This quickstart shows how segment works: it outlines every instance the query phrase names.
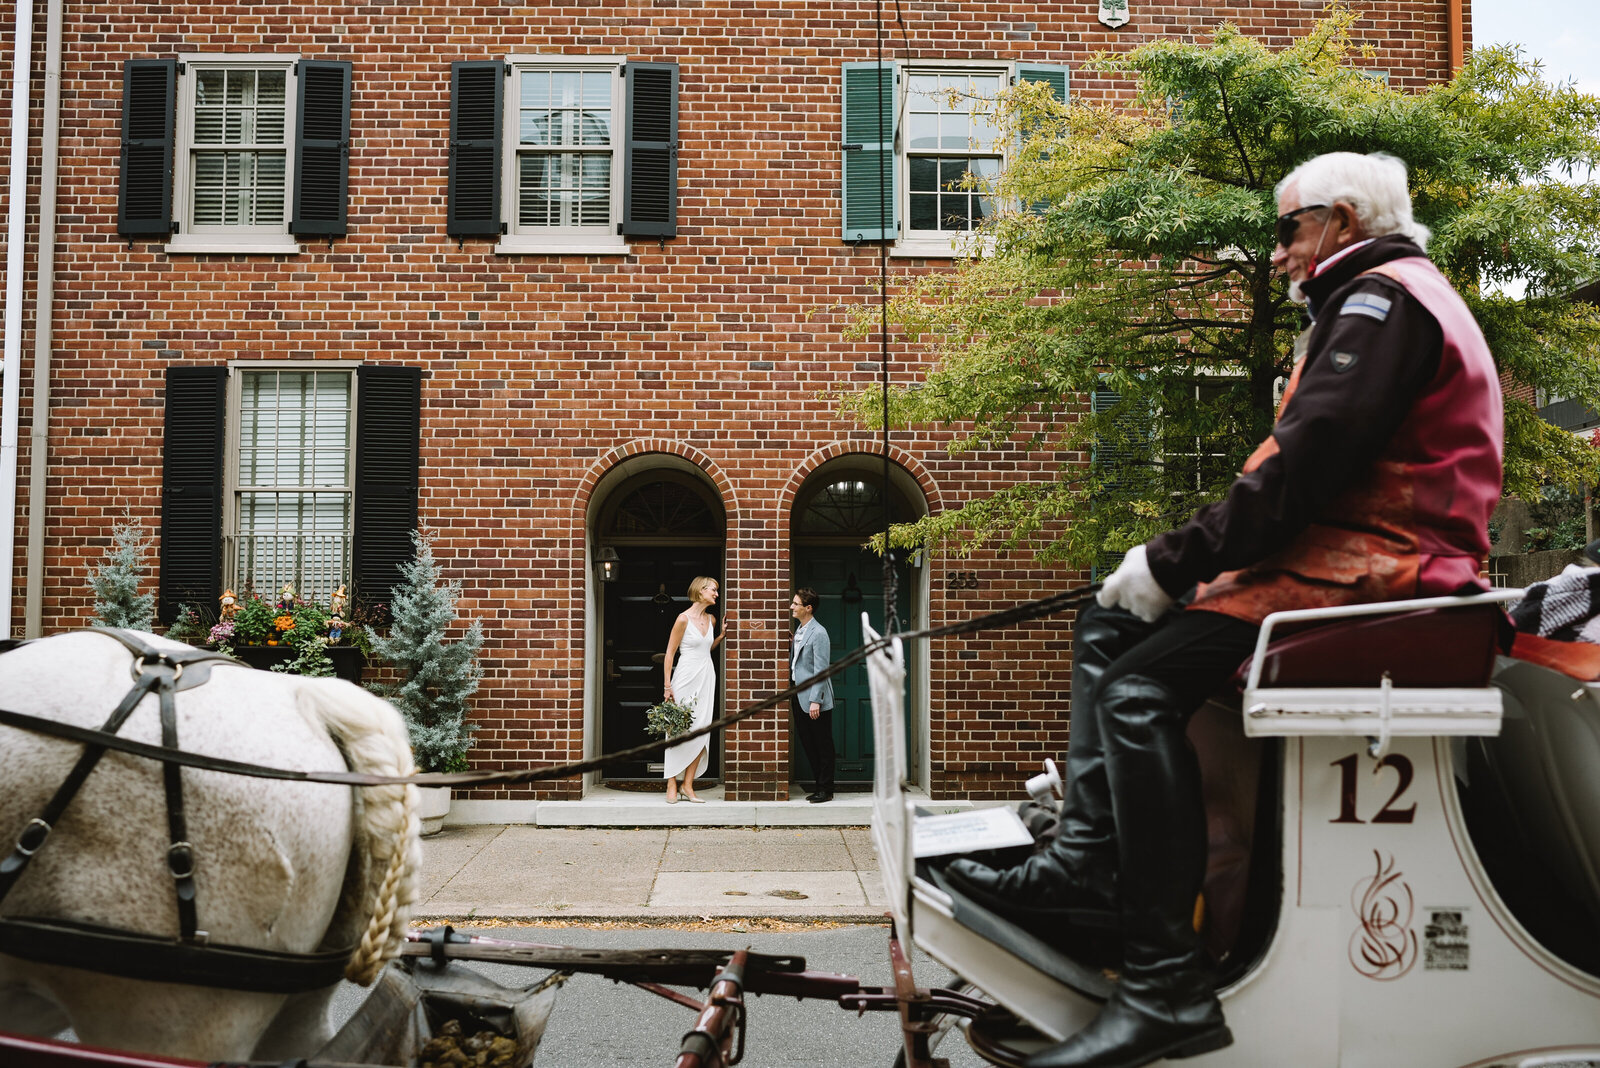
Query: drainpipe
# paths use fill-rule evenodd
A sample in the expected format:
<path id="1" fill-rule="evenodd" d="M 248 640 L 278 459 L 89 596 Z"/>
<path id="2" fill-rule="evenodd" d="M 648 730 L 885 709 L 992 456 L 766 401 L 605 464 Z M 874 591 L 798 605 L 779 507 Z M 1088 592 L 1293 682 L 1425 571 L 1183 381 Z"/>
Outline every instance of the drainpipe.
<path id="1" fill-rule="evenodd" d="M 34 5 L 28 0 L 20 0 L 15 6 L 16 16 L 11 125 L 10 176 L 7 233 L 7 279 L 4 316 L 3 356 L 0 366 L 4 386 L 0 386 L 0 522 L 6 525 L 0 539 L 0 634 L 12 637 L 12 610 L 18 452 L 19 383 L 24 286 L 24 270 L 29 92 Z"/>
<path id="2" fill-rule="evenodd" d="M 62 35 L 64 0 L 49 0 L 47 10 L 47 36 L 44 89 L 38 247 L 30 434 L 30 463 L 24 637 L 35 638 L 42 634 L 42 601 L 43 597 L 51 359 L 53 334 L 54 259 L 56 239 L 56 190 L 59 167 L 59 126 Z"/>
<path id="3" fill-rule="evenodd" d="M 1450 73 L 1452 77 L 1460 72 L 1464 64 L 1465 52 L 1465 45 L 1463 0 L 1447 0 L 1447 13 Z"/>

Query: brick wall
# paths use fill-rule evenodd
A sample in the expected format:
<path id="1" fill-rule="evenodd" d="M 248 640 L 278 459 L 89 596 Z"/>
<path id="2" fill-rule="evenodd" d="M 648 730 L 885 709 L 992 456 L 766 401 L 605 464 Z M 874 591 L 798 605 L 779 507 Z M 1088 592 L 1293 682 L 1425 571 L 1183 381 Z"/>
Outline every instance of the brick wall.
<path id="1" fill-rule="evenodd" d="M 357 359 L 424 367 L 421 513 L 447 571 L 464 584 L 463 613 L 482 620 L 486 639 L 477 767 L 567 761 L 584 755 L 585 680 L 596 670 L 585 642 L 585 515 L 598 482 L 620 460 L 656 452 L 681 456 L 705 473 L 727 509 L 724 608 L 736 622 L 725 651 L 724 706 L 737 709 L 780 686 L 786 670 L 789 510 L 806 474 L 834 454 L 876 451 L 877 440 L 838 416 L 824 393 L 875 383 L 877 345 L 844 341 L 828 305 L 872 297 L 878 252 L 839 241 L 840 63 L 875 58 L 871 7 L 850 4 L 758 5 L 740 0 L 537 5 L 176 3 L 68 6 L 65 33 L 47 533 L 43 546 L 26 545 L 26 515 L 19 508 L 15 616 L 20 621 L 27 554 L 44 553 L 46 632 L 83 624 L 92 610 L 85 573 L 103 557 L 112 521 L 129 512 L 153 529 L 159 521 L 163 371 L 169 364 Z M 349 236 L 287 256 L 168 255 L 159 243 L 121 241 L 116 231 L 122 61 L 210 51 L 284 53 L 354 62 Z M 679 236 L 664 243 L 635 241 L 628 256 L 496 256 L 489 240 L 456 241 L 444 233 L 451 62 L 513 53 L 616 54 L 681 64 Z M 1065 747 L 1070 621 L 1061 619 L 934 644 L 930 650 L 929 777 L 935 796 L 1010 796 L 1023 770 Z M 1204 35 L 1225 19 L 1280 46 L 1322 13 L 1323 0 L 1215 4 L 1132 1 L 1133 23 L 1114 34 L 1098 24 L 1092 0 L 1019 6 L 973 2 L 906 6 L 904 31 L 889 29 L 890 57 L 1030 60 L 1070 65 L 1075 93 L 1113 99 L 1132 87 L 1081 71 L 1090 54 L 1160 38 Z M 934 625 L 1049 593 L 1084 576 L 989 554 L 956 563 L 931 561 L 926 619 Z M 1048 470 L 1041 457 L 1019 454 L 946 455 L 947 432 L 896 435 L 893 454 L 938 509 Z M 1359 34 L 1396 86 L 1417 87 L 1447 75 L 1445 0 L 1422 0 L 1362 21 Z M 732 731 L 724 746 L 730 797 L 781 795 L 790 759 L 785 715 L 772 712 Z M 574 780 L 533 790 L 482 791 L 479 798 L 575 797 Z M 900 383 L 918 378 L 918 354 L 896 347 L 892 375 Z M 982 589 L 946 592 L 948 569 L 977 572 Z M 895 261 L 895 273 L 942 264 Z M 27 444 L 18 501 L 27 501 Z M 35 63 L 42 65 L 43 2 Z"/>

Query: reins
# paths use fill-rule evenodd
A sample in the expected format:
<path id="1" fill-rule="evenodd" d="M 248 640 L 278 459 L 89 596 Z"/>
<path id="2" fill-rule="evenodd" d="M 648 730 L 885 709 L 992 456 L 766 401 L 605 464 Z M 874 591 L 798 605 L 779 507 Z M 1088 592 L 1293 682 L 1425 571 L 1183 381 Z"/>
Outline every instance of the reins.
<path id="1" fill-rule="evenodd" d="M 252 777 L 362 787 L 411 783 L 419 787 L 513 785 L 564 778 L 653 754 L 668 744 L 665 740 L 653 741 L 581 761 L 554 766 L 506 771 L 476 771 L 456 773 L 421 773 L 410 776 L 384 776 L 345 771 L 308 772 L 269 767 L 203 755 L 122 738 L 110 730 L 79 727 L 0 708 L 0 724 L 178 766 Z M 1098 593 L 1101 583 L 1089 583 L 1048 597 L 1022 603 L 999 611 L 925 629 L 889 635 L 854 650 L 816 674 L 784 690 L 672 740 L 673 744 L 692 740 L 788 702 L 795 695 L 850 668 L 896 641 L 923 640 L 1001 628 L 1053 615 L 1082 604 Z M 207 654 L 208 659 L 224 659 L 215 654 Z"/>

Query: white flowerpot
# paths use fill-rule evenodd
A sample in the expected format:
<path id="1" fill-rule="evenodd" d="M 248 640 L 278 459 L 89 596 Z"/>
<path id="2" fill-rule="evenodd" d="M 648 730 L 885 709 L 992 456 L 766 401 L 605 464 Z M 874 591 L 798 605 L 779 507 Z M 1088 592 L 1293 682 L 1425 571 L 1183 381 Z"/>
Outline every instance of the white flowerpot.
<path id="1" fill-rule="evenodd" d="M 419 816 L 422 822 L 421 835 L 426 836 L 438 833 L 443 829 L 445 819 L 449 810 L 451 798 L 451 787 L 419 787 Z"/>

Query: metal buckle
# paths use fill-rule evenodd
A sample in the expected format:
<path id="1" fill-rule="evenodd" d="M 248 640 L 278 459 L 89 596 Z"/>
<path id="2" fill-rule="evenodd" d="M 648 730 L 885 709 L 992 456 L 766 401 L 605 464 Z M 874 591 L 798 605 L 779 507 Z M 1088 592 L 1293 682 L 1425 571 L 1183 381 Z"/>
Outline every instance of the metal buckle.
<path id="1" fill-rule="evenodd" d="M 193 846 L 189 841 L 181 841 L 172 844 L 169 848 L 167 856 L 169 871 L 174 879 L 180 880 L 190 878 L 195 874 L 195 862 Z M 186 864 L 187 868 L 180 870 L 179 864 Z"/>
<path id="2" fill-rule="evenodd" d="M 158 653 L 156 663 L 173 670 L 172 681 L 174 685 L 183 673 L 183 663 L 169 660 L 165 653 Z M 140 655 L 133 660 L 131 667 L 132 676 L 136 679 L 142 677 L 145 672 L 146 656 Z"/>
<path id="3" fill-rule="evenodd" d="M 37 817 L 30 820 L 21 833 L 15 847 L 18 854 L 31 857 L 40 849 L 53 830 L 52 825 Z M 29 832 L 38 832 L 32 844 L 28 844 Z"/>

